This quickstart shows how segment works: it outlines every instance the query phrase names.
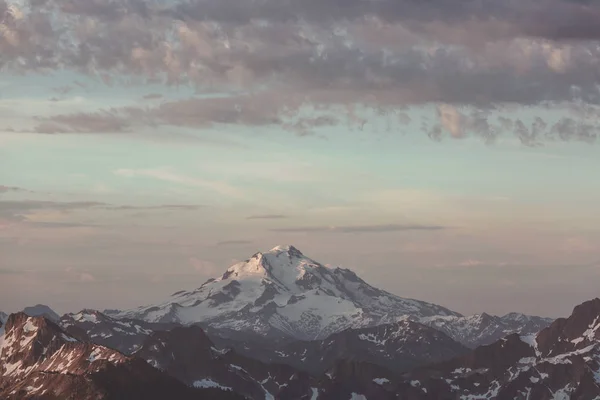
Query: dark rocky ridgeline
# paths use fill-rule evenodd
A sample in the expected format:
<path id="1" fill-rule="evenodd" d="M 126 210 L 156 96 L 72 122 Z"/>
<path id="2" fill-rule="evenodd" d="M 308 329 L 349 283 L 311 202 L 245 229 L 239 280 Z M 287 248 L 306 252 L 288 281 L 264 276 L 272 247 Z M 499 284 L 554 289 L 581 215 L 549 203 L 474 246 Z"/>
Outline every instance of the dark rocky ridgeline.
<path id="1" fill-rule="evenodd" d="M 143 400 L 161 400 L 173 398 L 185 400 L 200 399 L 238 399 L 243 398 L 233 393 L 216 389 L 200 389 L 189 387 L 166 374 L 152 367 L 146 362 L 137 358 L 128 357 L 112 349 L 79 340 L 67 334 L 61 327 L 44 317 L 31 317 L 23 313 L 9 315 L 4 328 L 4 333 L 1 337 L 0 358 L 0 398 L 8 400 L 39 399 L 82 400 L 112 399 Z"/>
<path id="2" fill-rule="evenodd" d="M 455 341 L 442 332 L 421 324 L 407 320 L 394 323 L 359 329 L 350 329 L 334 334 L 323 340 L 309 341 L 295 341 L 271 346 L 255 343 L 227 343 L 236 347 L 240 353 L 272 363 L 286 364 L 315 375 L 321 375 L 339 360 L 350 357 L 354 360 L 366 362 L 382 366 L 396 372 L 404 372 L 419 366 L 444 361 L 469 352 L 466 347 Z"/>
<path id="3" fill-rule="evenodd" d="M 513 334 L 490 345 L 480 347 L 465 355 L 443 363 L 415 370 L 403 376 L 404 379 L 425 390 L 435 399 L 456 398 L 461 395 L 471 399 L 481 399 L 486 398 L 503 400 L 528 399 L 544 400 L 557 399 L 597 399 L 600 395 L 600 299 L 595 299 L 577 306 L 569 318 L 557 320 L 536 335 L 521 336 Z"/>
<path id="4" fill-rule="evenodd" d="M 60 316 L 56 312 L 46 305 L 40 304 L 36 304 L 36 305 L 24 308 L 22 312 L 29 316 L 34 317 L 41 316 L 45 317 L 53 322 L 59 322 Z"/>
<path id="5" fill-rule="evenodd" d="M 525 335 L 535 334 L 551 324 L 554 319 L 535 316 L 530 316 L 518 313 L 510 313 L 501 317 L 492 315 L 485 313 L 466 316 L 436 316 L 423 318 L 418 321 L 435 329 L 442 331 L 455 340 L 470 348 L 475 348 L 484 345 L 491 344 L 500 339 L 514 333 Z"/>
<path id="6" fill-rule="evenodd" d="M 77 313 L 63 315 L 60 319 L 59 324 L 70 334 L 77 338 L 97 344 L 115 349 L 125 354 L 131 354 L 140 348 L 144 341 L 153 331 L 170 329 L 179 325 L 166 323 L 150 323 L 145 321 L 128 319 L 116 319 L 96 310 L 89 309 L 85 309 Z"/>
<path id="7" fill-rule="evenodd" d="M 220 350 L 214 347 L 213 343 L 200 327 L 196 326 L 174 328 L 170 331 L 156 332 L 149 336 L 140 350 L 134 355 L 147 360 L 150 365 L 162 370 L 190 386 L 203 387 L 218 387 L 232 390 L 252 399 L 286 398 L 281 394 L 284 389 L 302 396 L 311 393 L 311 385 L 316 386 L 316 381 L 307 374 L 298 371 L 290 366 L 265 363 L 242 355 L 233 350 Z"/>
<path id="8" fill-rule="evenodd" d="M 5 313 L 1 311 L 0 312 L 0 328 L 5 323 L 8 317 L 9 316 Z"/>

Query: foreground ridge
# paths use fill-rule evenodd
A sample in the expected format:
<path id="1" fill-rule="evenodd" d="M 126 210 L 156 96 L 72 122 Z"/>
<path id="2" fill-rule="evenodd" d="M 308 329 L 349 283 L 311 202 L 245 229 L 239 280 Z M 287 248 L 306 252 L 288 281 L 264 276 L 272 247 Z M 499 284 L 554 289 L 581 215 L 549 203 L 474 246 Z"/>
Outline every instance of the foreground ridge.
<path id="1" fill-rule="evenodd" d="M 44 317 L 31 317 L 22 312 L 9 315 L 0 337 L 0 399 L 73 399 L 81 400 L 104 399 L 118 399 L 145 400 L 175 398 L 184 400 L 198 399 L 209 395 L 216 399 L 232 399 L 239 398 L 232 393 L 214 389 L 205 392 L 204 390 L 191 388 L 150 366 L 141 359 L 128 357 L 112 349 L 82 341 L 69 335 L 53 322 Z"/>

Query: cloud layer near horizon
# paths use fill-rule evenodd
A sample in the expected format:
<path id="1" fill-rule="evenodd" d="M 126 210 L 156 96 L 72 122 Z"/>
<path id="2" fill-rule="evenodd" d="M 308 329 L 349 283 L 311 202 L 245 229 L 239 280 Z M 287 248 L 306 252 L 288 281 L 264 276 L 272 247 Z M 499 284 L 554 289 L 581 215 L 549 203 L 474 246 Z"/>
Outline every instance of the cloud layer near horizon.
<path id="1" fill-rule="evenodd" d="M 393 119 L 395 124 L 407 123 L 406 107 L 436 104 L 436 119 L 422 128 L 432 139 L 478 135 L 491 142 L 502 132 L 513 132 L 524 144 L 533 145 L 550 139 L 594 141 L 598 135 L 596 107 L 599 103 L 597 64 L 600 59 L 600 6 L 593 2 L 555 0 L 527 1 L 455 0 L 414 1 L 268 0 L 194 0 L 174 2 L 131 0 L 93 0 L 82 2 L 70 0 L 30 0 L 16 4 L 1 0 L 0 5 L 0 67 L 19 72 L 43 72 L 67 69 L 95 76 L 109 85 L 160 82 L 173 85 L 192 85 L 201 93 L 219 93 L 218 98 L 205 96 L 151 104 L 41 117 L 33 130 L 42 133 L 78 133 L 129 132 L 140 126 L 170 126 L 202 128 L 224 123 L 251 126 L 277 125 L 304 135 L 316 128 L 342 124 L 362 126 L 368 119 L 379 116 Z M 552 121 L 506 116 L 499 120 L 493 111 L 506 110 L 510 105 L 560 107 L 567 104 L 579 114 Z M 162 100 L 154 94 L 143 101 Z"/>

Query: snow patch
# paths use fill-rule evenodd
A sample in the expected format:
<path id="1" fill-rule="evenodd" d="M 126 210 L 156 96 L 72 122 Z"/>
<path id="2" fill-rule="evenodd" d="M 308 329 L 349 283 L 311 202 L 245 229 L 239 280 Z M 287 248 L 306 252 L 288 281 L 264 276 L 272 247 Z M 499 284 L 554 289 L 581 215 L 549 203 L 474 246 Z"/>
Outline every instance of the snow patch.
<path id="1" fill-rule="evenodd" d="M 353 392 L 351 395 L 350 400 L 368 400 L 364 395 Z"/>
<path id="2" fill-rule="evenodd" d="M 319 392 L 317 388 L 311 387 L 312 394 L 311 396 L 311 400 L 318 400 Z"/>
<path id="3" fill-rule="evenodd" d="M 382 385 L 386 383 L 389 383 L 389 380 L 386 378 L 376 378 L 372 381 L 379 385 Z"/>
<path id="4" fill-rule="evenodd" d="M 197 388 L 218 388 L 224 390 L 232 390 L 232 388 L 230 387 L 223 386 L 216 382 L 210 379 L 201 379 L 203 380 L 198 380 L 193 382 L 193 386 Z"/>

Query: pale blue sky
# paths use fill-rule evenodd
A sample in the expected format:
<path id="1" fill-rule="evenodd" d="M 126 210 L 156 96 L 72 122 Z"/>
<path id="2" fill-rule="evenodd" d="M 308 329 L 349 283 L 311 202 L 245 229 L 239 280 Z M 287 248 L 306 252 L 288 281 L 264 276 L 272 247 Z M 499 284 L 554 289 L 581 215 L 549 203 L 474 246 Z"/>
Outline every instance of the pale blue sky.
<path id="1" fill-rule="evenodd" d="M 483 48 L 458 34 L 451 21 L 440 21 L 440 31 L 405 31 L 400 21 L 346 20 L 331 16 L 344 29 L 333 34 L 315 20 L 279 26 L 275 16 L 266 16 L 265 24 L 217 21 L 220 30 L 192 19 L 177 22 L 161 14 L 141 20 L 133 13 L 117 17 L 83 6 L 65 30 L 51 33 L 65 40 L 90 46 L 92 58 L 57 41 L 44 44 L 40 33 L 26 24 L 31 11 L 18 18 L 5 13 L 3 21 L 10 33 L 0 38 L 0 50 L 9 55 L 0 79 L 0 308 L 9 312 L 40 301 L 65 312 L 87 307 L 127 307 L 160 300 L 175 290 L 195 288 L 236 261 L 281 244 L 293 244 L 320 262 L 352 268 L 368 281 L 400 295 L 436 302 L 463 313 L 519 311 L 553 316 L 567 314 L 575 303 L 600 294 L 595 284 L 600 274 L 600 191 L 596 171 L 600 171 L 600 148 L 594 143 L 598 130 L 597 84 L 584 68 L 592 65 L 588 41 L 566 45 L 551 38 L 523 36 L 516 25 L 515 37 L 497 38 L 481 24 Z M 379 60 L 379 52 L 392 52 L 397 61 Z M 285 33 L 296 39 L 309 37 L 314 43 L 288 42 Z M 41 16 L 69 17 L 45 8 Z M 143 42 L 146 34 L 162 37 L 164 41 Z M 423 47 L 423 41 L 442 40 L 433 47 Z M 56 46 L 53 59 L 42 46 Z M 286 42 L 279 54 L 269 52 Z M 47 68 L 36 66 L 46 56 Z"/>

